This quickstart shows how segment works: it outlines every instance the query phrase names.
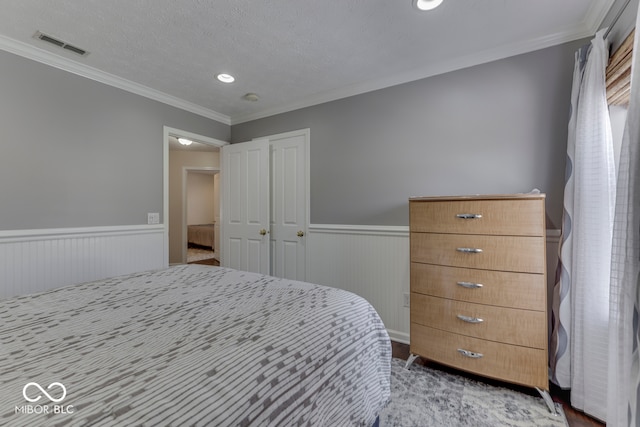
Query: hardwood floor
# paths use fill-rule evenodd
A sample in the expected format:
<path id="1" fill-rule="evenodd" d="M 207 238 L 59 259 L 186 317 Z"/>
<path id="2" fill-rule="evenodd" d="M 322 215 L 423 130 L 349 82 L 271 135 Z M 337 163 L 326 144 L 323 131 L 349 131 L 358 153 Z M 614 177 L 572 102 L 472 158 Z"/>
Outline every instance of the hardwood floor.
<path id="1" fill-rule="evenodd" d="M 568 391 L 562 390 L 551 383 L 550 392 L 553 400 L 562 404 L 569 427 L 604 427 L 605 424 L 571 407 L 570 403 L 570 396 Z M 430 362 L 426 362 L 419 358 L 414 363 L 429 364 L 429 366 L 463 375 L 489 383 L 511 388 L 527 394 L 538 396 L 538 392 L 533 389 L 519 386 L 477 376 Z M 392 353 L 393 357 L 405 360 L 409 357 L 409 345 L 392 341 Z"/>
<path id="2" fill-rule="evenodd" d="M 220 265 L 219 261 L 214 258 L 210 258 L 208 259 L 190 262 L 189 264 L 198 264 L 209 265 L 218 266 Z"/>

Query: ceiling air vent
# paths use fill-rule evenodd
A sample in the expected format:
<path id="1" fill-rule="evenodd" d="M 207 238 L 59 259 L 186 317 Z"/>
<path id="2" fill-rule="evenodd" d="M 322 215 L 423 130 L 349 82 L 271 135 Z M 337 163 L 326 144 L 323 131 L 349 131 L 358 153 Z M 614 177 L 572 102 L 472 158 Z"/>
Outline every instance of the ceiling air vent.
<path id="1" fill-rule="evenodd" d="M 89 54 L 89 52 L 85 50 L 72 45 L 43 33 L 38 31 L 34 34 L 34 38 L 50 43 L 61 48 L 75 53 L 82 56 L 85 56 Z"/>

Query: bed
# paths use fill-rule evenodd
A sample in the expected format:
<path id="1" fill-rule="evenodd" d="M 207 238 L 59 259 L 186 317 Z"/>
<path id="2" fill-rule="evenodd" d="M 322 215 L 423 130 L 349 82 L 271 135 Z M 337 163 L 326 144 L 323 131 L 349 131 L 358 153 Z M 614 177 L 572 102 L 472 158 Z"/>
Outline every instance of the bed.
<path id="1" fill-rule="evenodd" d="M 215 224 L 201 224 L 199 225 L 188 225 L 187 229 L 188 239 L 188 244 L 198 246 L 214 249 L 214 237 L 215 233 L 214 230 Z"/>
<path id="2" fill-rule="evenodd" d="M 42 293 L 0 301 L 0 425 L 127 426 L 333 426 L 371 426 L 390 397 L 390 339 L 377 313 L 365 300 L 347 291 L 224 268 L 191 264 L 66 287 Z"/>

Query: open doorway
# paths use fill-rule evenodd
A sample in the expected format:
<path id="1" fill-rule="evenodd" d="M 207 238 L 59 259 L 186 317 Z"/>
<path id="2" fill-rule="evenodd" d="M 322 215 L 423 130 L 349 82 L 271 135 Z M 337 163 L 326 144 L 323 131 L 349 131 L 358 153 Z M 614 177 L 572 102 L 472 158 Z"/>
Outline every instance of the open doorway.
<path id="1" fill-rule="evenodd" d="M 211 265 L 219 265 L 220 255 L 220 247 L 219 243 L 220 235 L 220 202 L 219 179 L 219 168 L 213 167 L 183 167 L 183 236 L 186 236 L 186 241 L 182 244 L 187 263 L 197 263 Z"/>
<path id="2" fill-rule="evenodd" d="M 187 262 L 188 231 L 187 184 L 188 174 L 200 172 L 219 179 L 219 150 L 226 142 L 181 130 L 165 127 L 164 144 L 164 202 L 165 250 L 167 265 L 182 264 Z M 215 225 L 219 220 L 215 214 L 209 213 L 209 217 L 205 223 Z M 180 144 L 177 138 L 186 138 L 192 142 L 188 145 Z M 215 209 L 218 213 L 221 205 L 218 201 Z M 215 256 L 220 257 L 220 250 Z M 212 193 L 210 200 L 216 195 Z M 214 229 L 213 235 L 218 234 Z"/>

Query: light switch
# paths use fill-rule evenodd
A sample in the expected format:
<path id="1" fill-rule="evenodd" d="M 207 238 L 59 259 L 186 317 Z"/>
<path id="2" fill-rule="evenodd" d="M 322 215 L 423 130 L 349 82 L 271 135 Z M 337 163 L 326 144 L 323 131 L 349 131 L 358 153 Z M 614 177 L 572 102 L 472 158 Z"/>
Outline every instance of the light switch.
<path id="1" fill-rule="evenodd" d="M 159 213 L 148 213 L 148 224 L 159 224 Z"/>

